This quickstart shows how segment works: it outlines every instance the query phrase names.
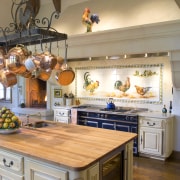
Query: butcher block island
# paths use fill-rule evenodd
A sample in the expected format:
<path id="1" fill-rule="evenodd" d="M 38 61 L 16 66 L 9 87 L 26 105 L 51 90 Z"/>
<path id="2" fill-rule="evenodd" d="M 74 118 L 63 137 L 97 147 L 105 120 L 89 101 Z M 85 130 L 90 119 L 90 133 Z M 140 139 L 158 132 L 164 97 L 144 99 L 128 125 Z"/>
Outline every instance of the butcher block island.
<path id="1" fill-rule="evenodd" d="M 49 121 L 50 125 L 45 126 L 41 128 L 29 128 L 21 127 L 18 132 L 10 134 L 0 134 L 0 179 L 17 180 L 107 180 L 111 179 L 116 180 L 128 180 L 132 179 L 133 145 L 132 141 L 136 137 L 136 133 L 132 133 L 117 131 L 111 131 L 104 129 L 88 127 L 76 125 L 59 123 L 60 122 L 53 123 Z"/>

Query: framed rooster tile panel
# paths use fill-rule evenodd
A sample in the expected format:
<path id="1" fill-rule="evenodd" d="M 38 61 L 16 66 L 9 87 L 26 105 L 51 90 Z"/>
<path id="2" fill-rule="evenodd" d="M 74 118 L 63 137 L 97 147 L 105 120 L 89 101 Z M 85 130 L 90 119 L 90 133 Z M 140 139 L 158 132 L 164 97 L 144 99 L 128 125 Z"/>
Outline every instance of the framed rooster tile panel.
<path id="1" fill-rule="evenodd" d="M 136 101 L 146 103 L 162 103 L 162 70 L 163 64 L 154 64 L 144 65 L 140 64 L 140 65 L 136 64 L 136 65 L 113 66 L 107 67 L 79 67 L 75 69 L 76 73 L 75 89 L 77 98 L 94 99 L 102 100 L 111 97 L 116 101 L 125 101 L 131 102 Z"/>

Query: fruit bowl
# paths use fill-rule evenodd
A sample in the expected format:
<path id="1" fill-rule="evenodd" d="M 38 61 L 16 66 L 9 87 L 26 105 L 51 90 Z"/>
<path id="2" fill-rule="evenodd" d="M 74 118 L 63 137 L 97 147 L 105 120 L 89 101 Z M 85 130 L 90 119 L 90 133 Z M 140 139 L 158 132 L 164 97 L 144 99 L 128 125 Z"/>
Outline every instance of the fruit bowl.
<path id="1" fill-rule="evenodd" d="M 13 129 L 0 129 L 0 134 L 11 134 L 16 132 L 19 131 L 19 128 L 15 128 Z"/>
<path id="2" fill-rule="evenodd" d="M 0 134 L 9 134 L 14 133 L 18 131 L 21 125 L 21 121 L 19 119 L 11 110 L 6 108 L 7 107 L 2 107 L 0 110 Z"/>

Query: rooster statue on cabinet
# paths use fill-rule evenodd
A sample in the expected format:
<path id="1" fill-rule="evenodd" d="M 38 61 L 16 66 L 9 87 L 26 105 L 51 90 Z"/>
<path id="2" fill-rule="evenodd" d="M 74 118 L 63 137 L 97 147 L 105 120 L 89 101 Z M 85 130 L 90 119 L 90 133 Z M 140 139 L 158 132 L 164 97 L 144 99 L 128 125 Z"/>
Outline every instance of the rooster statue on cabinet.
<path id="1" fill-rule="evenodd" d="M 130 78 L 128 76 L 126 80 L 124 83 L 122 81 L 118 80 L 115 82 L 114 87 L 116 89 L 124 93 L 122 94 L 125 96 L 127 96 L 126 92 L 130 87 L 131 86 L 130 82 Z"/>
<path id="2" fill-rule="evenodd" d="M 98 24 L 100 20 L 98 15 L 96 14 L 92 14 L 90 18 L 89 19 L 90 9 L 89 8 L 85 8 L 85 9 L 82 16 L 82 22 L 85 26 L 86 24 L 87 30 L 87 32 L 92 32 L 92 27 L 94 23 Z"/>

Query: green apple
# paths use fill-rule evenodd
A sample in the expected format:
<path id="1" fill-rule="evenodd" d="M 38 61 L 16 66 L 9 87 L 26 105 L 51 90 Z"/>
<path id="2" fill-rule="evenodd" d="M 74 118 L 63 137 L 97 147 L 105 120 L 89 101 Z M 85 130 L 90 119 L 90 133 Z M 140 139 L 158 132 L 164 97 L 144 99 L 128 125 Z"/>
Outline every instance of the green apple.
<path id="1" fill-rule="evenodd" d="M 6 107 L 2 107 L 1 110 L 3 114 L 7 109 Z"/>
<path id="2" fill-rule="evenodd" d="M 6 123 L 10 123 L 12 120 L 9 118 L 5 118 L 4 122 Z"/>
<path id="3" fill-rule="evenodd" d="M 12 122 L 13 121 L 18 121 L 18 117 L 14 115 L 11 117 Z"/>
<path id="4" fill-rule="evenodd" d="M 7 122 L 3 123 L 3 128 L 6 129 L 8 128 L 9 124 L 10 123 L 5 123 Z"/>
<path id="5" fill-rule="evenodd" d="M 7 116 L 7 114 L 2 114 L 2 116 L 1 117 L 5 119 Z"/>

